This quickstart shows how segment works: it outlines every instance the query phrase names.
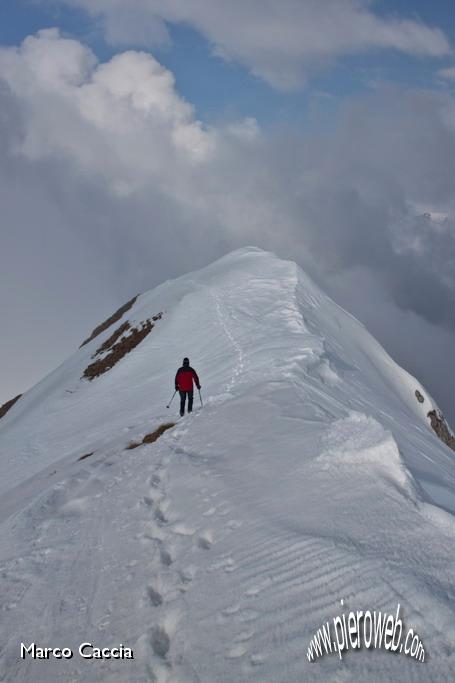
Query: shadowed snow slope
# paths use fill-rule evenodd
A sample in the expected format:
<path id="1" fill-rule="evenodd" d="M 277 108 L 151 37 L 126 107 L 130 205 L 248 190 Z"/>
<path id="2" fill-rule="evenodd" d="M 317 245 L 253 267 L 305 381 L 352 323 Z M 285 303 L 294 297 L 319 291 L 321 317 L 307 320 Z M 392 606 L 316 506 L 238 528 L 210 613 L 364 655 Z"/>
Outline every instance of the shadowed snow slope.
<path id="1" fill-rule="evenodd" d="M 422 385 L 394 362 L 360 323 L 330 300 L 297 266 L 256 248 L 238 250 L 204 269 L 169 282 L 139 296 L 130 310 L 20 399 L 0 422 L 1 624 L 0 680 L 51 683 L 59 681 L 186 682 L 407 681 L 452 681 L 455 668 L 455 562 L 455 477 L 454 454 L 435 437 L 426 414 L 437 405 Z M 351 609 L 395 612 L 399 602 L 404 625 L 419 634 L 426 651 L 425 663 L 382 650 L 360 649 L 346 653 L 342 661 L 335 652 L 309 664 L 306 653 L 312 636 L 322 624 Z M 182 419 L 155 443 L 125 451 L 127 446 L 176 416 L 177 399 L 165 410 L 173 390 L 174 372 L 186 355 L 201 377 L 205 407 Z M 161 311 L 163 315 L 143 341 L 106 373 L 90 382 L 81 378 L 97 348 L 126 320 L 135 328 Z M 85 641 L 102 648 L 122 644 L 134 650 L 134 660 L 83 660 L 76 650 Z M 46 647 L 72 647 L 76 653 L 70 660 L 20 660 L 20 642 Z"/>

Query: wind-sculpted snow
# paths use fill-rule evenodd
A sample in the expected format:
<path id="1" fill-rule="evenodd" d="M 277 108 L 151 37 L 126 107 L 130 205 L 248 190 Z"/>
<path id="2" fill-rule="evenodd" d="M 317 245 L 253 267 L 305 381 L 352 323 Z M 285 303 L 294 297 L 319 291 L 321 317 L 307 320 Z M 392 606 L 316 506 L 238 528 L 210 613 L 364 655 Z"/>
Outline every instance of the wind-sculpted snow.
<path id="1" fill-rule="evenodd" d="M 333 303 L 294 265 L 252 248 L 236 252 L 203 270 L 164 284 L 139 298 L 127 315 L 132 327 L 161 309 L 167 313 L 149 336 L 110 371 L 91 383 L 78 380 L 93 354 L 113 333 L 107 329 L 28 393 L 4 417 L 0 426 L 1 497 L 0 596 L 3 612 L 0 655 L 0 680 L 49 683 L 65 680 L 177 683 L 328 681 L 452 681 L 455 664 L 455 610 L 453 549 L 455 537 L 455 471 L 453 453 L 434 435 L 426 413 L 437 405 L 418 381 L 396 365 L 361 324 Z M 346 609 L 394 612 L 399 602 L 404 622 L 421 636 L 428 657 L 424 664 L 386 651 L 359 649 L 343 656 L 327 655 L 310 664 L 305 654 L 316 629 Z M 189 356 L 202 381 L 204 404 L 148 445 L 145 437 L 175 417 L 178 405 L 165 410 L 173 391 L 174 373 L 183 356 Z M 70 661 L 19 659 L 19 643 L 71 647 L 76 654 Z M 134 650 L 134 660 L 82 660 L 76 652 L 80 643 L 88 641 L 100 647 L 127 646 Z M 128 443 L 145 441 L 139 449 L 127 450 Z M 424 398 L 423 405 L 416 400 L 416 389 Z"/>

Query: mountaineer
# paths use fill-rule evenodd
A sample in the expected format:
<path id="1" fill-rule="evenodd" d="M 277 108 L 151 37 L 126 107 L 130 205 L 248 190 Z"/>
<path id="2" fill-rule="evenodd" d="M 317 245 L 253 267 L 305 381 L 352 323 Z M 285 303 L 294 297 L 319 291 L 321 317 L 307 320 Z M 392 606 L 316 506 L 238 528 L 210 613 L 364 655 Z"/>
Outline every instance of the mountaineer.
<path id="1" fill-rule="evenodd" d="M 193 400 L 193 381 L 194 381 L 198 390 L 201 389 L 198 376 L 195 370 L 190 365 L 189 359 L 185 357 L 183 360 L 183 365 L 178 370 L 175 377 L 175 390 L 180 392 L 180 415 L 183 416 L 185 411 L 185 407 L 186 397 L 188 397 L 188 413 L 192 412 Z"/>

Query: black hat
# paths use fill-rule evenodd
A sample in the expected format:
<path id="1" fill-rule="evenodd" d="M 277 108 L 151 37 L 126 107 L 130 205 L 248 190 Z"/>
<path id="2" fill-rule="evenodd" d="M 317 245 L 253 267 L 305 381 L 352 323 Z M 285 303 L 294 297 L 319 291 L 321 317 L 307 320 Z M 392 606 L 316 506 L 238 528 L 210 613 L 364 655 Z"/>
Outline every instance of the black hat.
<path id="1" fill-rule="evenodd" d="M 183 360 L 183 365 L 189 365 L 189 358 L 185 357 Z"/>

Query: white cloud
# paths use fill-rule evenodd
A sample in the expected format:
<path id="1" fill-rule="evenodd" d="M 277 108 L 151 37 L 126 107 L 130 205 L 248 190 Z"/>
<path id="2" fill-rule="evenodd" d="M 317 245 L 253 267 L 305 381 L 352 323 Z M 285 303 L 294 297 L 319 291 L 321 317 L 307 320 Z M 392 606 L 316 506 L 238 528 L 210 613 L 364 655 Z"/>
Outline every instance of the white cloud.
<path id="1" fill-rule="evenodd" d="M 379 49 L 394 49 L 408 54 L 431 57 L 442 57 L 450 52 L 449 41 L 441 30 L 429 27 L 419 21 L 392 16 L 382 17 L 370 10 L 371 0 L 239 0 L 136 0 L 133 5 L 122 0 L 59 0 L 85 9 L 93 15 L 103 18 L 107 39 L 116 44 L 138 45 L 152 47 L 168 39 L 166 24 L 182 23 L 190 26 L 202 34 L 211 43 L 216 54 L 243 64 L 255 75 L 282 89 L 298 87 L 304 83 L 310 73 L 345 55 L 353 55 Z"/>
<path id="2" fill-rule="evenodd" d="M 238 179 L 229 177 L 233 155 L 246 156 L 240 163 L 245 168 L 251 165 L 250 146 L 260 143 L 259 127 L 254 119 L 233 122 L 219 128 L 206 128 L 195 117 L 193 107 L 176 92 L 173 74 L 162 66 L 149 54 L 131 51 L 116 55 L 108 62 L 99 64 L 90 50 L 76 41 L 63 38 L 56 29 L 41 31 L 34 37 L 27 38 L 20 48 L 0 48 L 0 73 L 19 102 L 24 118 L 24 131 L 17 152 L 33 161 L 52 159 L 64 162 L 85 180 L 100 179 L 112 194 L 121 197 L 138 197 L 152 189 L 178 205 L 182 211 L 196 211 L 226 226 L 235 224 L 237 230 L 264 222 L 264 209 L 247 191 L 253 181 L 247 178 L 243 189 L 233 202 L 230 187 L 241 187 Z M 225 178 L 225 164 L 229 169 Z"/>
<path id="3" fill-rule="evenodd" d="M 0 48 L 0 198 L 4 239 L 0 253 L 0 268 L 5 284 L 0 290 L 0 306 L 10 314 L 1 340 L 15 355 L 26 355 L 32 338 L 37 339 L 36 366 L 40 353 L 48 368 L 78 344 L 86 333 L 119 302 L 166 279 L 201 266 L 232 248 L 253 243 L 299 261 L 322 281 L 329 272 L 345 285 L 333 291 L 340 303 L 362 317 L 372 315 L 371 297 L 359 297 L 362 279 L 349 280 L 348 273 L 361 269 L 375 280 L 375 307 L 394 307 L 398 321 L 403 310 L 413 314 L 413 335 L 420 319 L 444 336 L 454 338 L 455 236 L 455 204 L 452 179 L 455 174 L 455 99 L 448 93 L 380 89 L 345 103 L 334 131 L 312 129 L 312 135 L 304 138 L 290 132 L 261 130 L 254 118 L 206 128 L 196 119 L 193 107 L 178 94 L 172 74 L 148 54 L 127 51 L 100 65 L 88 48 L 49 29 L 27 39 L 19 48 Z M 442 382 L 451 359 L 447 356 L 422 358 L 422 366 L 431 378 L 436 364 Z M 406 348 L 408 328 L 395 325 L 386 331 L 392 351 Z M 432 214 L 444 213 L 448 218 L 442 231 L 415 210 L 416 206 L 431 207 Z M 2 377 L 18 374 L 9 361 Z M 50 340 L 49 329 L 57 331 Z"/>
<path id="4" fill-rule="evenodd" d="M 153 175 L 155 183 L 164 185 L 175 178 L 175 165 L 191 167 L 211 156 L 216 140 L 194 117 L 193 108 L 178 95 L 175 89 L 173 75 L 147 53 L 127 52 L 114 56 L 107 64 L 99 64 L 91 51 L 76 41 L 62 38 L 56 28 L 39 32 L 36 37 L 28 37 L 19 48 L 0 48 L 0 70 L 11 91 L 20 99 L 27 118 L 26 134 L 20 151 L 33 160 L 54 155 L 75 161 L 85 172 L 101 173 L 115 187 L 123 188 L 140 186 L 144 177 L 148 183 Z"/>

